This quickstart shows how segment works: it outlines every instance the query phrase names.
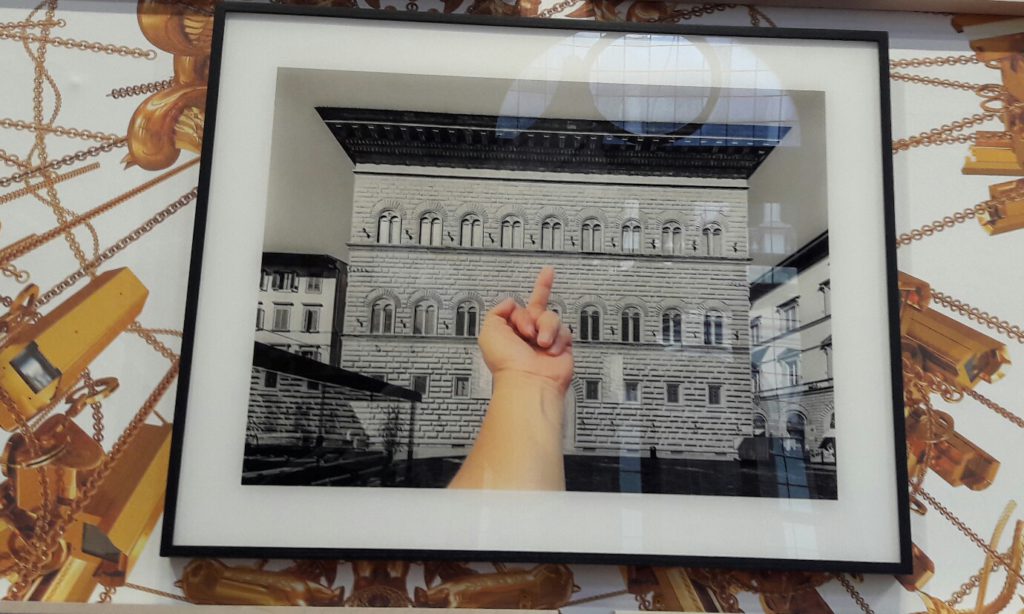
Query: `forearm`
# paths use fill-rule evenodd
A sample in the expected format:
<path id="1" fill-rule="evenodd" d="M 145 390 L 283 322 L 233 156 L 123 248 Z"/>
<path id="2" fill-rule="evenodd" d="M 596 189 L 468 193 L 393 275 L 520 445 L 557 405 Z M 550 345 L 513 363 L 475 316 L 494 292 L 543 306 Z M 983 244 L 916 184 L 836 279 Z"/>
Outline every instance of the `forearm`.
<path id="1" fill-rule="evenodd" d="M 538 376 L 514 373 L 497 373 L 494 378 L 492 397 L 473 448 L 449 486 L 453 488 L 472 488 L 518 490 L 564 490 L 565 486 L 562 450 L 562 426 L 564 410 L 564 392 L 552 381 Z"/>

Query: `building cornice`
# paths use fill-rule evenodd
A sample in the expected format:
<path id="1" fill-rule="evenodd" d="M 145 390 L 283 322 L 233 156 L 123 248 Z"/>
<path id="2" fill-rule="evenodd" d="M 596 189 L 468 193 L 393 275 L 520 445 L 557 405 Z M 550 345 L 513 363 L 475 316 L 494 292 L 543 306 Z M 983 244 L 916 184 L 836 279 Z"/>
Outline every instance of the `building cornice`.
<path id="1" fill-rule="evenodd" d="M 324 254 L 313 254 L 286 252 L 263 252 L 261 266 L 269 268 L 275 267 L 308 270 L 344 270 L 345 263 L 337 258 Z"/>
<path id="2" fill-rule="evenodd" d="M 464 175 L 441 171 L 431 173 L 423 172 L 408 172 L 395 170 L 382 170 L 361 168 L 352 172 L 358 176 L 407 177 L 433 179 L 479 181 L 494 181 L 526 183 L 611 186 L 642 190 L 689 189 L 739 191 L 749 191 L 749 185 L 731 185 L 693 182 L 693 178 L 678 179 L 670 183 L 642 183 L 643 178 L 635 178 L 635 181 L 590 180 L 578 179 L 549 178 L 534 176 L 524 176 L 520 177 L 488 175 Z M 388 165 L 380 165 L 381 168 L 388 168 Z"/>
<path id="3" fill-rule="evenodd" d="M 316 109 L 354 165 L 378 164 L 533 171 L 559 171 L 585 174 L 748 179 L 790 130 L 789 126 L 756 124 L 679 124 L 592 119 L 498 116 L 376 109 L 320 107 Z"/>
<path id="4" fill-rule="evenodd" d="M 346 244 L 350 250 L 359 250 L 374 251 L 378 250 L 393 251 L 408 251 L 441 255 L 453 252 L 460 252 L 464 254 L 478 254 L 499 255 L 503 257 L 543 257 L 566 258 L 616 261 L 638 259 L 643 259 L 673 263 L 688 262 L 722 265 L 748 265 L 750 258 L 735 258 L 660 254 L 639 252 L 635 253 L 625 252 L 586 252 L 575 250 L 548 250 L 519 248 L 443 246 L 426 246 L 414 244 L 361 243 L 350 242 Z M 349 267 L 349 273 L 359 272 L 355 268 Z M 745 287 L 747 282 L 740 284 Z"/>

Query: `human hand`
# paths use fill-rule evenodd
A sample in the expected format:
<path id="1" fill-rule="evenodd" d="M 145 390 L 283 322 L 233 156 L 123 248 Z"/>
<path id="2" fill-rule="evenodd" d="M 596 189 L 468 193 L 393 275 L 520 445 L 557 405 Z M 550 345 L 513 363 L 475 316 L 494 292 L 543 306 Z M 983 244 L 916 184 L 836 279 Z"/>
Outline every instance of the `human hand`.
<path id="1" fill-rule="evenodd" d="M 564 394 L 573 376 L 572 336 L 567 327 L 562 324 L 558 315 L 547 308 L 555 273 L 552 267 L 545 265 L 538 274 L 532 294 L 527 307 L 521 307 L 510 297 L 493 308 L 485 317 L 478 341 L 485 361 L 495 378 L 512 376 L 538 380 L 555 385 L 559 393 Z"/>

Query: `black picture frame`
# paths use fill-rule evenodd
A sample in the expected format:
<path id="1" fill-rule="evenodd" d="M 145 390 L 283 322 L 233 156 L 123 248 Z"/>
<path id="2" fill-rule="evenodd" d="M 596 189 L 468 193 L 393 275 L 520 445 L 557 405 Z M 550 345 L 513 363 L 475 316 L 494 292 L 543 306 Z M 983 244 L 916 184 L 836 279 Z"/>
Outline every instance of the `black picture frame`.
<path id="1" fill-rule="evenodd" d="M 906 443 L 903 437 L 904 425 L 900 343 L 892 161 L 888 146 L 891 142 L 888 64 L 888 35 L 884 32 L 811 29 L 761 28 L 660 24 L 613 23 L 554 19 L 507 18 L 429 13 L 407 13 L 235 2 L 224 2 L 217 5 L 210 63 L 205 128 L 186 301 L 181 356 L 160 553 L 164 557 L 308 558 L 427 559 L 497 561 L 671 565 L 697 567 L 874 573 L 909 573 L 912 568 Z M 201 273 L 204 257 L 218 100 L 226 16 L 237 13 L 282 16 L 340 17 L 355 20 L 445 24 L 454 26 L 736 37 L 775 39 L 846 41 L 877 45 L 881 119 L 878 129 L 882 150 L 881 174 L 884 205 L 885 267 L 891 373 L 893 446 L 900 561 L 886 562 L 748 557 L 566 552 L 425 549 L 409 548 L 340 548 L 204 545 L 175 542 L 181 472 L 196 331 Z"/>

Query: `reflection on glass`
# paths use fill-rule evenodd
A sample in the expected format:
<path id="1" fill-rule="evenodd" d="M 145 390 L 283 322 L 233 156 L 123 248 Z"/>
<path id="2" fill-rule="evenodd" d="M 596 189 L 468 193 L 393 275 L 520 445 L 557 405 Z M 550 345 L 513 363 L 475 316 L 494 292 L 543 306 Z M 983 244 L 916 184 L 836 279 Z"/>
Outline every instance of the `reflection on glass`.
<path id="1" fill-rule="evenodd" d="M 51 364 L 41 352 L 35 342 L 31 342 L 23 351 L 12 359 L 10 364 L 34 393 L 38 393 L 47 387 L 56 379 L 60 377 L 61 372 Z"/>

